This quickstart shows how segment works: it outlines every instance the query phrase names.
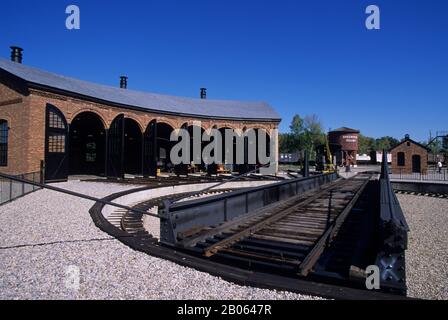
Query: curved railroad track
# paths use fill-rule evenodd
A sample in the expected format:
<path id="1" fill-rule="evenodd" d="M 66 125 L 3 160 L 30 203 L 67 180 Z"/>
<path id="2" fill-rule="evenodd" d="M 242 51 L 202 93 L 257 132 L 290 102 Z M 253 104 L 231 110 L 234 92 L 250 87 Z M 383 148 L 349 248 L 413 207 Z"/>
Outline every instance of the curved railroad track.
<path id="1" fill-rule="evenodd" d="M 188 230 L 177 234 L 178 240 L 174 245 L 162 244 L 145 229 L 143 223 L 143 215 L 130 210 L 117 210 L 106 219 L 102 215 L 101 210 L 104 205 L 98 203 L 89 211 L 97 226 L 133 248 L 137 250 L 215 275 L 236 283 L 296 292 L 334 298 L 355 299 L 402 299 L 404 296 L 375 291 L 366 290 L 364 284 L 363 271 L 367 265 L 374 264 L 377 251 L 373 250 L 374 232 L 379 207 L 378 180 L 372 179 L 373 173 L 365 173 L 346 180 L 339 179 L 314 190 L 302 193 L 282 201 L 276 202 L 256 211 L 219 224 Z M 153 211 L 167 199 L 173 202 L 216 195 L 216 191 L 206 191 L 202 193 L 185 193 L 160 197 L 137 203 L 131 204 L 132 208 L 144 211 Z M 109 201 L 133 191 L 126 191 L 105 198 Z"/>

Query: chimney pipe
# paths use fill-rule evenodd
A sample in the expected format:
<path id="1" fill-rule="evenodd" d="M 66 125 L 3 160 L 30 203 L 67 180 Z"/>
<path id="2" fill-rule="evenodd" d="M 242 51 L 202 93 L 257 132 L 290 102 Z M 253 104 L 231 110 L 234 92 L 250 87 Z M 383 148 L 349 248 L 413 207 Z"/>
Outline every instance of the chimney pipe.
<path id="1" fill-rule="evenodd" d="M 124 76 L 121 76 L 120 79 L 120 88 L 125 89 L 127 88 L 127 81 L 128 77 Z"/>
<path id="2" fill-rule="evenodd" d="M 200 98 L 202 99 L 206 99 L 206 90 L 208 89 L 204 88 L 200 88 Z"/>
<path id="3" fill-rule="evenodd" d="M 22 64 L 22 60 L 23 54 L 22 56 L 23 49 L 19 47 L 15 46 L 11 46 L 11 61 Z"/>

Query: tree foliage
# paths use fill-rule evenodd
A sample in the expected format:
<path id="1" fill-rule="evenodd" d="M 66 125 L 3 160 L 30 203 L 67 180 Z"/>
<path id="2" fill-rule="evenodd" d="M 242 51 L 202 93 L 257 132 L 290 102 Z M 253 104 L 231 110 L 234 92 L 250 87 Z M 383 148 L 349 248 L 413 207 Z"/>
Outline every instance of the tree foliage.
<path id="1" fill-rule="evenodd" d="M 285 153 L 291 153 L 304 150 L 309 150 L 311 158 L 315 153 L 315 148 L 319 145 L 325 142 L 325 133 L 323 132 L 322 125 L 317 115 L 313 114 L 312 115 L 308 115 L 303 118 L 299 115 L 295 115 L 292 120 L 290 127 L 290 133 L 282 134 L 279 135 L 279 142 L 280 152 Z"/>
<path id="2" fill-rule="evenodd" d="M 289 127 L 290 129 L 290 133 L 279 134 L 279 147 L 281 153 L 293 153 L 298 151 L 307 150 L 310 152 L 310 156 L 315 155 L 315 150 L 317 146 L 325 143 L 326 135 L 323 130 L 322 124 L 317 115 L 314 114 L 305 116 L 304 118 L 296 114 L 293 118 Z M 400 141 L 392 137 L 388 136 L 377 138 L 368 137 L 361 134 L 359 136 L 359 154 L 369 154 L 373 151 L 380 151 L 384 149 L 390 150 L 389 149 L 399 144 Z"/>

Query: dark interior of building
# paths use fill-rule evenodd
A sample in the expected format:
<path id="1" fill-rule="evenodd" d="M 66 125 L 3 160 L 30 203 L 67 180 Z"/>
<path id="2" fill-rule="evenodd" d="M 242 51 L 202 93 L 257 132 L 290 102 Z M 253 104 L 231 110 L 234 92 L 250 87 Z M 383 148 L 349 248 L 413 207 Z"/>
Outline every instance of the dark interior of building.
<path id="1" fill-rule="evenodd" d="M 83 112 L 74 119 L 70 127 L 69 144 L 69 166 L 70 174 L 84 174 L 105 175 L 105 131 L 104 126 L 100 118 L 95 113 L 89 112 Z"/>
<path id="2" fill-rule="evenodd" d="M 173 168 L 173 164 L 170 160 L 170 154 L 173 144 L 170 140 L 170 136 L 173 130 L 173 129 L 170 125 L 163 123 L 157 123 L 157 165 L 159 169 L 163 172 L 169 172 Z"/>
<path id="3" fill-rule="evenodd" d="M 140 128 L 137 122 L 129 118 L 125 118 L 124 131 L 124 172 L 128 174 L 132 174 L 139 175 L 142 173 L 142 133 Z"/>

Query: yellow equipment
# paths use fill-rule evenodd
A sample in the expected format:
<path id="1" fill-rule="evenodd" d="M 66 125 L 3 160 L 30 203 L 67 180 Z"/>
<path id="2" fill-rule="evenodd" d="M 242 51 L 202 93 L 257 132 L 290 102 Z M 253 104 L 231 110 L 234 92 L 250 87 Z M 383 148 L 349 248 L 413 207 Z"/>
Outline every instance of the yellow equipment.
<path id="1" fill-rule="evenodd" d="M 325 141 L 326 145 L 326 156 L 324 168 L 323 173 L 328 173 L 335 172 L 336 170 L 333 162 L 333 158 L 329 145 L 329 139 L 327 134 Z"/>

